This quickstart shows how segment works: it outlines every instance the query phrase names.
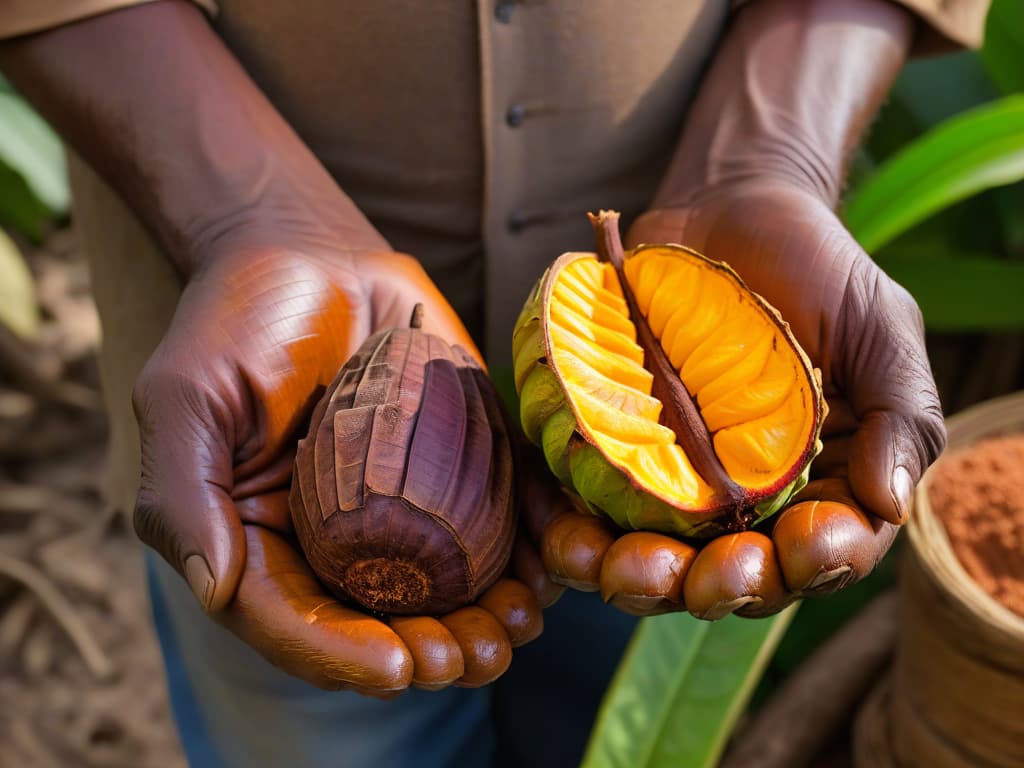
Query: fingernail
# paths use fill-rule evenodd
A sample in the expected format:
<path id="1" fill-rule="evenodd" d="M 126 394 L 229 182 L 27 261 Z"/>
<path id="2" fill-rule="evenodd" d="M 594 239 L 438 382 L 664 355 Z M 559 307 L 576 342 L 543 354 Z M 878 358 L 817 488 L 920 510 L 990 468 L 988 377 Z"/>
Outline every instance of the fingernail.
<path id="1" fill-rule="evenodd" d="M 846 580 L 852 572 L 852 568 L 848 564 L 831 570 L 822 570 L 816 573 L 814 577 L 804 586 L 802 591 L 810 591 L 819 589 L 826 585 L 832 584 L 836 589 L 843 587 L 843 583 L 831 584 L 841 579 Z"/>
<path id="2" fill-rule="evenodd" d="M 694 614 L 697 618 L 710 621 L 714 621 L 719 620 L 739 609 L 749 604 L 762 602 L 761 598 L 755 596 L 747 595 L 730 600 L 717 602 L 705 611 L 701 613 Z"/>
<path id="3" fill-rule="evenodd" d="M 902 466 L 897 466 L 893 472 L 891 484 L 891 489 L 893 498 L 897 506 L 897 513 L 902 521 L 908 516 L 914 489 L 914 484 L 910 474 L 906 468 Z"/>
<path id="4" fill-rule="evenodd" d="M 645 615 L 657 609 L 667 608 L 673 603 L 661 596 L 628 595 L 616 593 L 604 601 L 625 612 L 635 615 Z"/>
<path id="5" fill-rule="evenodd" d="M 212 599 L 215 583 L 209 566 L 201 555 L 193 554 L 187 558 L 184 564 L 185 578 L 194 594 L 201 604 L 204 610 L 208 610 Z"/>

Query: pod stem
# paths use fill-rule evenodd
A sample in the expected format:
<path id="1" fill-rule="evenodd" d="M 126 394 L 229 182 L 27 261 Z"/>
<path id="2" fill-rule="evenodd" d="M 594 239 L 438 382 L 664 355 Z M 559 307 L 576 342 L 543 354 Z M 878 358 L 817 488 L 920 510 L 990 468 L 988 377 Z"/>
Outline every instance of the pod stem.
<path id="1" fill-rule="evenodd" d="M 412 329 L 421 329 L 424 311 L 423 303 L 417 303 L 414 307 L 411 316 L 409 326 Z"/>
<path id="2" fill-rule="evenodd" d="M 731 479 L 714 450 L 711 434 L 699 412 L 697 405 L 674 368 L 639 307 L 633 291 L 626 278 L 624 267 L 625 256 L 618 225 L 620 213 L 602 210 L 597 215 L 587 213 L 596 235 L 598 261 L 612 264 L 626 301 L 631 319 L 637 331 L 637 339 L 644 352 L 644 365 L 653 376 L 652 395 L 663 404 L 659 422 L 673 431 L 679 444 L 696 471 L 714 491 L 718 506 L 730 507 L 738 511 L 742 507 L 745 495 L 742 489 Z"/>

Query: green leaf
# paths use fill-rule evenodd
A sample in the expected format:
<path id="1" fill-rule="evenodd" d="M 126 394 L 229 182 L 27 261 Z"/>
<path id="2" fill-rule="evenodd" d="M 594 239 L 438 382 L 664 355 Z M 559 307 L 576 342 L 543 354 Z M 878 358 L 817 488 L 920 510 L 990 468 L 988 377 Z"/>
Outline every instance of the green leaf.
<path id="1" fill-rule="evenodd" d="M 941 124 L 913 142 L 885 163 L 853 192 L 845 203 L 844 217 L 850 230 L 868 252 L 873 252 L 907 229 L 942 209 L 984 189 L 1009 184 L 1024 178 L 1024 96 L 1010 96 L 993 103 L 968 111 Z"/>
<path id="2" fill-rule="evenodd" d="M 928 328 L 934 331 L 997 331 L 1024 330 L 1024 263 L 989 256 L 964 254 L 952 257 L 889 254 L 878 263 L 892 278 L 904 286 L 918 302 Z"/>
<path id="3" fill-rule="evenodd" d="M 19 174 L 0 162 L 0 225 L 16 230 L 34 241 L 40 241 L 43 230 L 43 223 L 51 217 L 51 211 L 33 193 L 25 181 Z"/>
<path id="4" fill-rule="evenodd" d="M 753 620 L 731 616 L 713 623 L 699 621 L 684 613 L 670 614 L 643 620 L 637 629 L 602 704 L 581 768 L 710 768 L 715 765 L 755 685 L 796 610 L 796 605 L 769 619 Z"/>
<path id="5" fill-rule="evenodd" d="M 23 177 L 36 196 L 55 213 L 65 213 L 69 203 L 69 191 L 63 149 L 59 139 L 45 122 L 16 94 L 0 91 L 0 160 Z"/>
<path id="6" fill-rule="evenodd" d="M 17 334 L 28 339 L 34 338 L 39 331 L 39 314 L 36 302 L 34 282 L 17 246 L 6 233 L 0 230 L 0 321 Z"/>
<path id="7" fill-rule="evenodd" d="M 985 37 L 985 42 L 980 54 L 984 66 L 993 81 L 1006 93 L 1024 92 L 1024 6 L 1021 0 L 994 0 L 987 18 Z"/>

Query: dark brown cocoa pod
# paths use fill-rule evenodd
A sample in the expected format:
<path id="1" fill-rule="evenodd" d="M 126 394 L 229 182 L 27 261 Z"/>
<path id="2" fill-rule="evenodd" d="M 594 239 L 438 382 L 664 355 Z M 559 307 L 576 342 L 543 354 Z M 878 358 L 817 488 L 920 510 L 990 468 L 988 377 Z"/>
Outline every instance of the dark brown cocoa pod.
<path id="1" fill-rule="evenodd" d="M 470 603 L 499 577 L 510 555 L 515 527 L 512 447 L 500 397 L 482 369 L 465 350 L 419 329 L 419 306 L 409 326 L 373 334 L 345 364 L 313 412 L 308 436 L 299 441 L 290 497 L 291 514 L 299 542 L 314 571 L 330 592 L 381 613 L 440 615 Z"/>

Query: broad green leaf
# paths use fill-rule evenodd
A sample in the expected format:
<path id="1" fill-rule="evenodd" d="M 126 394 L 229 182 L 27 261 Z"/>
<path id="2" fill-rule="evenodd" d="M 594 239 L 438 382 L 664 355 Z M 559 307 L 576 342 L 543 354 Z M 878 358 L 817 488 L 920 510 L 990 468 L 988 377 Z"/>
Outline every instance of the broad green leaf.
<path id="1" fill-rule="evenodd" d="M 55 213 L 63 213 L 68 209 L 69 191 L 62 145 L 50 127 L 17 94 L 0 91 L 0 161 L 19 173 L 23 177 L 37 197 Z"/>
<path id="2" fill-rule="evenodd" d="M 1019 0 L 993 0 L 987 19 L 984 45 L 980 53 L 984 66 L 994 82 L 1006 93 L 1024 92 L 1024 4 Z"/>
<path id="3" fill-rule="evenodd" d="M 699 621 L 684 613 L 670 614 L 643 620 L 637 629 L 602 704 L 581 768 L 710 768 L 715 765 L 755 685 L 796 610 L 796 606 L 768 619 L 752 620 L 731 616 L 713 623 Z"/>
<path id="4" fill-rule="evenodd" d="M 980 255 L 964 254 L 954 257 L 930 257 L 890 254 L 878 263 L 892 278 L 904 286 L 918 302 L 928 328 L 935 331 L 997 331 L 1024 330 L 1024 262 Z"/>
<path id="5" fill-rule="evenodd" d="M 0 230 L 0 322 L 5 324 L 18 335 L 28 339 L 35 338 L 39 328 L 39 315 L 35 297 L 35 289 L 34 282 L 17 246 L 6 233 Z"/>
<path id="6" fill-rule="evenodd" d="M 913 142 L 886 162 L 851 194 L 845 204 L 844 217 L 848 227 L 866 250 L 873 252 L 901 233 L 938 211 L 981 190 L 1011 183 L 1024 178 L 1024 96 L 1011 96 L 966 112 L 941 124 Z"/>

